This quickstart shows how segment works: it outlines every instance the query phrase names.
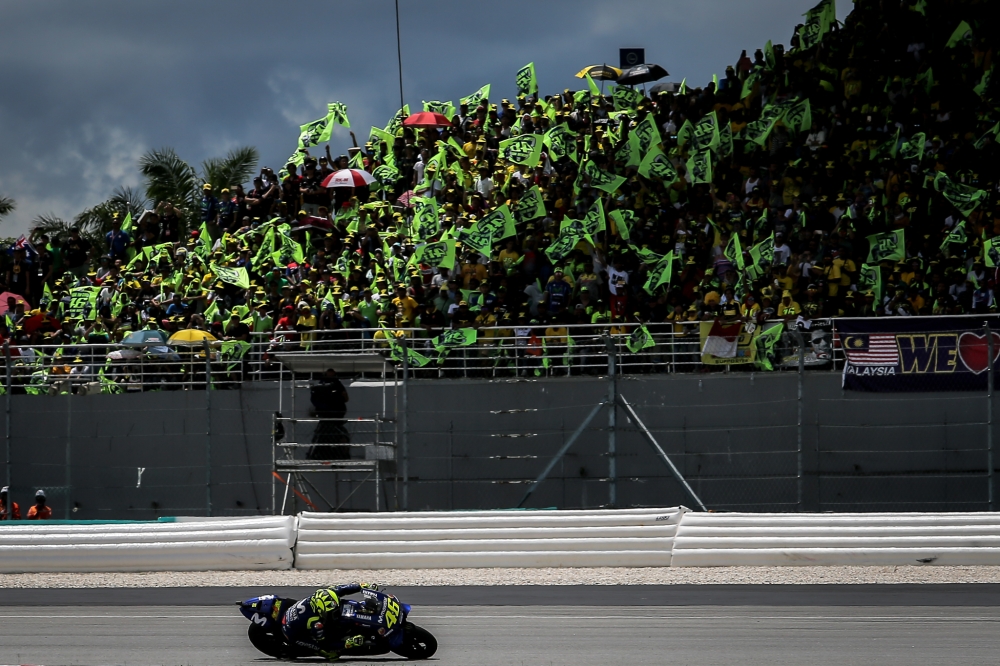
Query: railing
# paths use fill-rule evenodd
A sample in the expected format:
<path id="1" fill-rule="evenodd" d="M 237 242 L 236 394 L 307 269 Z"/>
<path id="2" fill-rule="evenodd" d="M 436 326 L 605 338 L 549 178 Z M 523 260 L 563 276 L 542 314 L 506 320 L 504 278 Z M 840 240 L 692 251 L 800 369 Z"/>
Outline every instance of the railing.
<path id="1" fill-rule="evenodd" d="M 9 372 L 4 387 L 16 393 L 40 394 L 81 393 L 115 393 L 157 390 L 203 390 L 209 383 L 213 389 L 233 388 L 246 381 L 290 379 L 290 373 L 273 358 L 280 352 L 312 352 L 330 354 L 391 354 L 385 329 L 338 329 L 279 335 L 268 333 L 252 334 L 247 350 L 223 350 L 221 342 L 141 347 L 116 344 L 11 345 L 6 353 Z M 409 348 L 428 360 L 425 365 L 410 363 L 413 377 L 489 378 L 588 375 L 604 375 L 607 370 L 608 339 L 615 346 L 619 359 L 619 372 L 626 374 L 690 372 L 703 369 L 699 322 L 646 324 L 654 345 L 632 352 L 627 348 L 634 325 L 567 325 L 565 335 L 547 335 L 544 327 L 521 328 L 516 336 L 513 327 L 482 327 L 474 344 L 438 351 L 426 329 L 407 328 L 393 329 Z M 834 348 L 832 330 L 828 320 L 814 323 L 805 334 L 806 366 L 829 369 L 841 358 Z M 798 344 L 793 325 L 784 332 L 777 352 L 784 360 L 776 370 L 797 370 Z M 753 364 L 735 362 L 712 366 L 723 371 L 754 368 Z"/>

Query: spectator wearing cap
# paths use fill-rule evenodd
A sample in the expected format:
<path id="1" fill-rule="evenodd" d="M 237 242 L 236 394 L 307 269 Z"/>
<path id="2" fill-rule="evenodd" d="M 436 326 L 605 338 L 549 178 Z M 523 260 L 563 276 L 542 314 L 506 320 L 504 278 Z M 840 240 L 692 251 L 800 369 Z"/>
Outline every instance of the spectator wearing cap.
<path id="1" fill-rule="evenodd" d="M 19 520 L 22 518 L 19 505 L 9 499 L 9 487 L 5 486 L 0 489 L 0 521 L 9 520 Z"/>
<path id="2" fill-rule="evenodd" d="M 35 504 L 28 510 L 27 520 L 46 520 L 52 518 L 52 511 L 46 502 L 46 492 L 42 489 L 38 489 L 35 495 Z"/>
<path id="3" fill-rule="evenodd" d="M 200 218 L 203 223 L 214 224 L 218 222 L 219 206 L 219 201 L 213 194 L 212 184 L 204 183 L 202 187 L 202 195 L 200 203 Z"/>
<path id="4" fill-rule="evenodd" d="M 132 239 L 128 233 L 122 230 L 122 222 L 116 215 L 112 222 L 112 230 L 108 232 L 105 236 L 106 245 L 108 254 L 112 261 L 119 260 L 127 258 L 126 250 Z"/>

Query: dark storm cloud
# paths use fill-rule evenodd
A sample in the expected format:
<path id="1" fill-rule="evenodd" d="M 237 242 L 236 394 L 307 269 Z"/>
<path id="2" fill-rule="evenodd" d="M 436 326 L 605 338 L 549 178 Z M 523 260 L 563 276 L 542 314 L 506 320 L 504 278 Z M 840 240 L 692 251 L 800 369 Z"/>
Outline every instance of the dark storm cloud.
<path id="1" fill-rule="evenodd" d="M 168 2 L 33 0 L 0 3 L 0 195 L 17 198 L 18 210 L 2 224 L 0 237 L 23 232 L 36 215 L 51 212 L 66 218 L 107 198 L 118 185 L 140 186 L 135 160 L 147 149 L 170 145 L 192 164 L 247 143 L 258 147 L 263 163 L 276 168 L 294 149 L 299 125 L 324 114 L 327 101 L 344 101 L 359 141 L 365 141 L 371 124 L 382 126 L 399 105 L 393 0 L 342 2 L 338 0 Z M 617 64 L 619 46 L 645 46 L 648 60 L 668 67 L 671 80 L 701 85 L 735 61 L 743 47 L 751 52 L 769 39 L 786 44 L 798 18 L 815 0 L 667 0 L 620 2 L 513 0 L 501 2 L 400 0 L 405 101 L 415 110 L 422 100 L 453 100 L 491 82 L 495 99 L 513 96 L 513 72 L 528 61 L 534 61 L 543 93 L 582 85 L 571 75 L 584 65 L 605 62 Z M 330 148 L 341 153 L 350 139 L 340 130 Z"/>

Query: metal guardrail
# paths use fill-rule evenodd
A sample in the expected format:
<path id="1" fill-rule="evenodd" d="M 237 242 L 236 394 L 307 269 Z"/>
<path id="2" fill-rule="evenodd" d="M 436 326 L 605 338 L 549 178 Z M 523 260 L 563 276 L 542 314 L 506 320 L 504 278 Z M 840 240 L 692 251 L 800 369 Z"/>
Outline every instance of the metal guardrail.
<path id="1" fill-rule="evenodd" d="M 267 332 L 251 334 L 249 349 L 243 354 L 224 353 L 221 342 L 210 343 L 207 360 L 204 346 L 159 346 L 143 348 L 112 343 L 96 344 L 5 346 L 8 371 L 3 387 L 16 393 L 45 394 L 204 389 L 209 383 L 215 389 L 234 388 L 243 382 L 289 380 L 292 373 L 274 359 L 277 353 L 295 352 L 335 354 L 391 354 L 385 329 L 337 329 L 278 334 Z M 492 378 L 536 376 L 603 375 L 607 368 L 607 342 L 609 338 L 617 350 L 621 374 L 674 373 L 706 370 L 701 354 L 700 321 L 645 324 L 655 345 L 632 353 L 627 346 L 634 324 L 566 325 L 566 334 L 546 335 L 546 328 L 538 325 L 523 329 L 507 326 L 480 327 L 475 344 L 453 347 L 443 354 L 433 347 L 432 337 L 441 331 L 418 328 L 392 329 L 412 350 L 430 359 L 422 368 L 411 364 L 411 375 L 417 378 Z M 840 370 L 845 358 L 837 337 L 837 318 L 788 323 L 777 347 L 777 371 L 798 371 L 800 351 L 798 333 L 802 333 L 804 369 Z M 714 364 L 711 368 L 725 372 L 754 369 L 754 364 Z M 937 317 L 920 317 L 932 331 Z M 533 334 L 542 348 L 529 346 Z M 757 324 L 766 328 L 776 320 Z"/>

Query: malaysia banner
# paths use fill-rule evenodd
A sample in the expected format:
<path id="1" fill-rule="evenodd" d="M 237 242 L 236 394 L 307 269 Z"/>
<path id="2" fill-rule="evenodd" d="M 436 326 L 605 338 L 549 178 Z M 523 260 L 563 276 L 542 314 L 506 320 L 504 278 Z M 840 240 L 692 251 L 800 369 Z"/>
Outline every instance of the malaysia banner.
<path id="1" fill-rule="evenodd" d="M 994 385 L 998 386 L 996 367 L 1000 349 L 1000 316 L 942 318 L 904 317 L 835 320 L 836 342 L 844 351 L 843 388 L 850 390 L 881 392 L 982 391 L 987 389 L 989 345 L 986 332 L 988 325 L 993 339 Z"/>

